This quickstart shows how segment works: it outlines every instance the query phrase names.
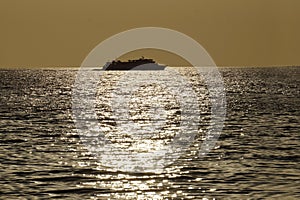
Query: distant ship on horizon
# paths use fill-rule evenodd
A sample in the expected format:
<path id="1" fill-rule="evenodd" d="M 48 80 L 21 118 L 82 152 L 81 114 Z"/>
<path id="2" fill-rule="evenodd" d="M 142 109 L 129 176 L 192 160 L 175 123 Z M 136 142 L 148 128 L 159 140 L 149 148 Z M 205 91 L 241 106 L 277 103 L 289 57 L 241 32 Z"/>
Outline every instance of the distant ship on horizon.
<path id="1" fill-rule="evenodd" d="M 139 59 L 137 59 L 125 61 L 115 60 L 111 62 L 107 62 L 105 66 L 104 65 L 103 70 L 163 70 L 167 67 L 165 65 L 161 65 L 157 63 L 152 59 L 149 59 L 142 57 Z"/>

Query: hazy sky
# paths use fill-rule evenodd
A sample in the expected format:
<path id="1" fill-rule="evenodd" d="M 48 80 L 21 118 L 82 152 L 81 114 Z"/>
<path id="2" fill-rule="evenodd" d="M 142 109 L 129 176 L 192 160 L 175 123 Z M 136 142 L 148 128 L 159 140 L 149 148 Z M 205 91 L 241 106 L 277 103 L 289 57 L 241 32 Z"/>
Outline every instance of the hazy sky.
<path id="1" fill-rule="evenodd" d="M 154 0 L 25 0 L 0 0 L 0 67 L 41 66 L 79 66 L 87 54 L 98 44 L 105 39 L 119 32 L 134 28 L 149 26 L 170 28 L 186 34 L 198 41 L 209 53 L 219 66 L 288 65 L 300 65 L 300 0 L 294 0 Z M 181 65 L 180 61 L 173 58 L 168 54 L 146 51 L 144 56 L 153 56 L 161 62 L 166 62 L 170 65 Z M 142 53 L 137 53 L 138 57 Z"/>

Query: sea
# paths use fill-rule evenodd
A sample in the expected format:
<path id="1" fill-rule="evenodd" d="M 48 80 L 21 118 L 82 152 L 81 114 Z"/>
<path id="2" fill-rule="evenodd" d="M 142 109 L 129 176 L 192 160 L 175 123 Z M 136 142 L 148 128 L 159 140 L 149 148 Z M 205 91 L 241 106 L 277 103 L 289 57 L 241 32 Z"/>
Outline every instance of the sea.
<path id="1" fill-rule="evenodd" d="M 226 105 L 226 114 L 222 130 L 214 143 L 205 155 L 200 156 L 199 150 L 205 142 L 211 120 L 212 104 L 207 86 L 203 81 L 203 77 L 192 67 L 177 68 L 179 76 L 172 76 L 160 71 L 140 71 L 126 79 L 126 72 L 118 71 L 106 71 L 100 77 L 96 88 L 86 87 L 85 93 L 94 94 L 94 109 L 99 129 L 93 129 L 93 133 L 100 132 L 111 145 L 121 151 L 112 151 L 104 160 L 101 153 L 96 153 L 90 148 L 93 144 L 87 145 L 86 136 L 89 126 L 78 128 L 74 108 L 74 94 L 80 95 L 74 86 L 79 73 L 78 69 L 0 69 L 0 199 L 199 199 L 203 200 L 218 199 L 300 199 L 300 67 L 226 67 L 218 68 L 223 82 Z M 159 149 L 172 143 L 180 130 L 187 134 L 191 129 L 181 129 L 181 122 L 186 104 L 179 101 L 193 98 L 185 91 L 192 90 L 196 101 L 196 110 L 200 113 L 196 127 L 192 130 L 197 133 L 189 142 L 187 148 L 179 152 L 179 156 L 164 167 L 152 165 L 152 170 L 143 170 L 143 166 L 152 163 L 159 163 L 163 156 L 142 157 L 141 167 L 128 170 L 119 166 L 131 166 L 130 159 L 132 155 L 149 155 L 157 153 Z M 132 84 L 144 77 L 162 80 L 182 90 L 183 99 L 178 98 L 161 83 L 143 81 L 131 92 Z M 112 103 L 113 98 L 122 99 L 122 95 L 116 92 L 118 88 L 127 88 L 126 106 Z M 179 77 L 184 77 L 189 86 L 182 87 Z M 89 99 L 89 95 L 84 101 L 80 102 L 83 106 Z M 81 112 L 83 120 L 89 114 Z M 124 121 L 118 116 L 126 113 Z M 100 142 L 104 137 L 100 137 L 94 140 Z"/>

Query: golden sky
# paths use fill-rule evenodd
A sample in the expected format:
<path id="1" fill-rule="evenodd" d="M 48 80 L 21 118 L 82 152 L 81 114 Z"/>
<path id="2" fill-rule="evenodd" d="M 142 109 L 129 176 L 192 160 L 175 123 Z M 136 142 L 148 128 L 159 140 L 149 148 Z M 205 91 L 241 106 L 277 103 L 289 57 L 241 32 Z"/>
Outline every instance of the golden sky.
<path id="1" fill-rule="evenodd" d="M 98 44 L 105 39 L 113 35 L 126 30 L 139 27 L 162 27 L 177 30 L 197 40 L 208 52 L 219 66 L 259 66 L 282 65 L 300 65 L 300 0 L 294 0 L 153 0 L 24 0 L 0 0 L 0 67 L 22 67 L 79 66 L 89 52 Z M 179 65 L 183 64 L 177 57 L 158 51 L 136 52 L 135 57 L 145 53 L 145 57 L 153 57 L 162 63 L 166 62 L 170 65 Z"/>

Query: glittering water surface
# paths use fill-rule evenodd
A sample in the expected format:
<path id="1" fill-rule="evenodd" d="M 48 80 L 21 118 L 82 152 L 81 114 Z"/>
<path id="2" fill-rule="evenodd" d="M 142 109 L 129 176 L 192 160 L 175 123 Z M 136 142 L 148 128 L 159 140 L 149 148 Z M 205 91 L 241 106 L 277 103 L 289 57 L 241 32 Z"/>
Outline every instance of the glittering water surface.
<path id="1" fill-rule="evenodd" d="M 84 133 L 76 130 L 72 117 L 72 88 L 77 70 L 0 70 L 0 146 L 0 197 L 4 199 L 31 199 L 50 198 L 73 199 L 259 199 L 300 199 L 299 135 L 300 129 L 300 68 L 225 68 L 221 69 L 225 84 L 227 100 L 227 115 L 224 130 L 215 147 L 207 157 L 199 158 L 197 152 L 205 138 L 205 132 L 210 120 L 210 103 L 207 90 L 200 77 L 190 68 L 181 68 L 179 72 L 186 76 L 198 97 L 200 117 L 198 134 L 188 150 L 176 161 L 162 172 L 121 172 L 106 167 L 92 154 L 86 149 L 80 138 Z M 147 85 L 134 92 L 130 101 L 129 117 L 141 128 L 152 123 L 158 123 L 162 126 L 161 130 L 138 137 L 131 131 L 119 133 L 109 100 L 111 92 L 124 72 L 106 72 L 100 79 L 97 91 L 97 103 L 96 107 L 98 119 L 102 126 L 102 130 L 110 141 L 121 148 L 137 151 L 148 151 L 154 148 L 159 148 L 171 142 L 178 129 L 180 118 L 180 105 L 172 95 L 161 86 L 153 84 Z M 156 110 L 151 110 L 154 104 L 164 108 L 164 124 L 151 120 L 151 111 L 154 115 Z M 158 71 L 144 72 L 142 76 L 164 76 Z M 171 78 L 166 76 L 166 80 Z"/>

